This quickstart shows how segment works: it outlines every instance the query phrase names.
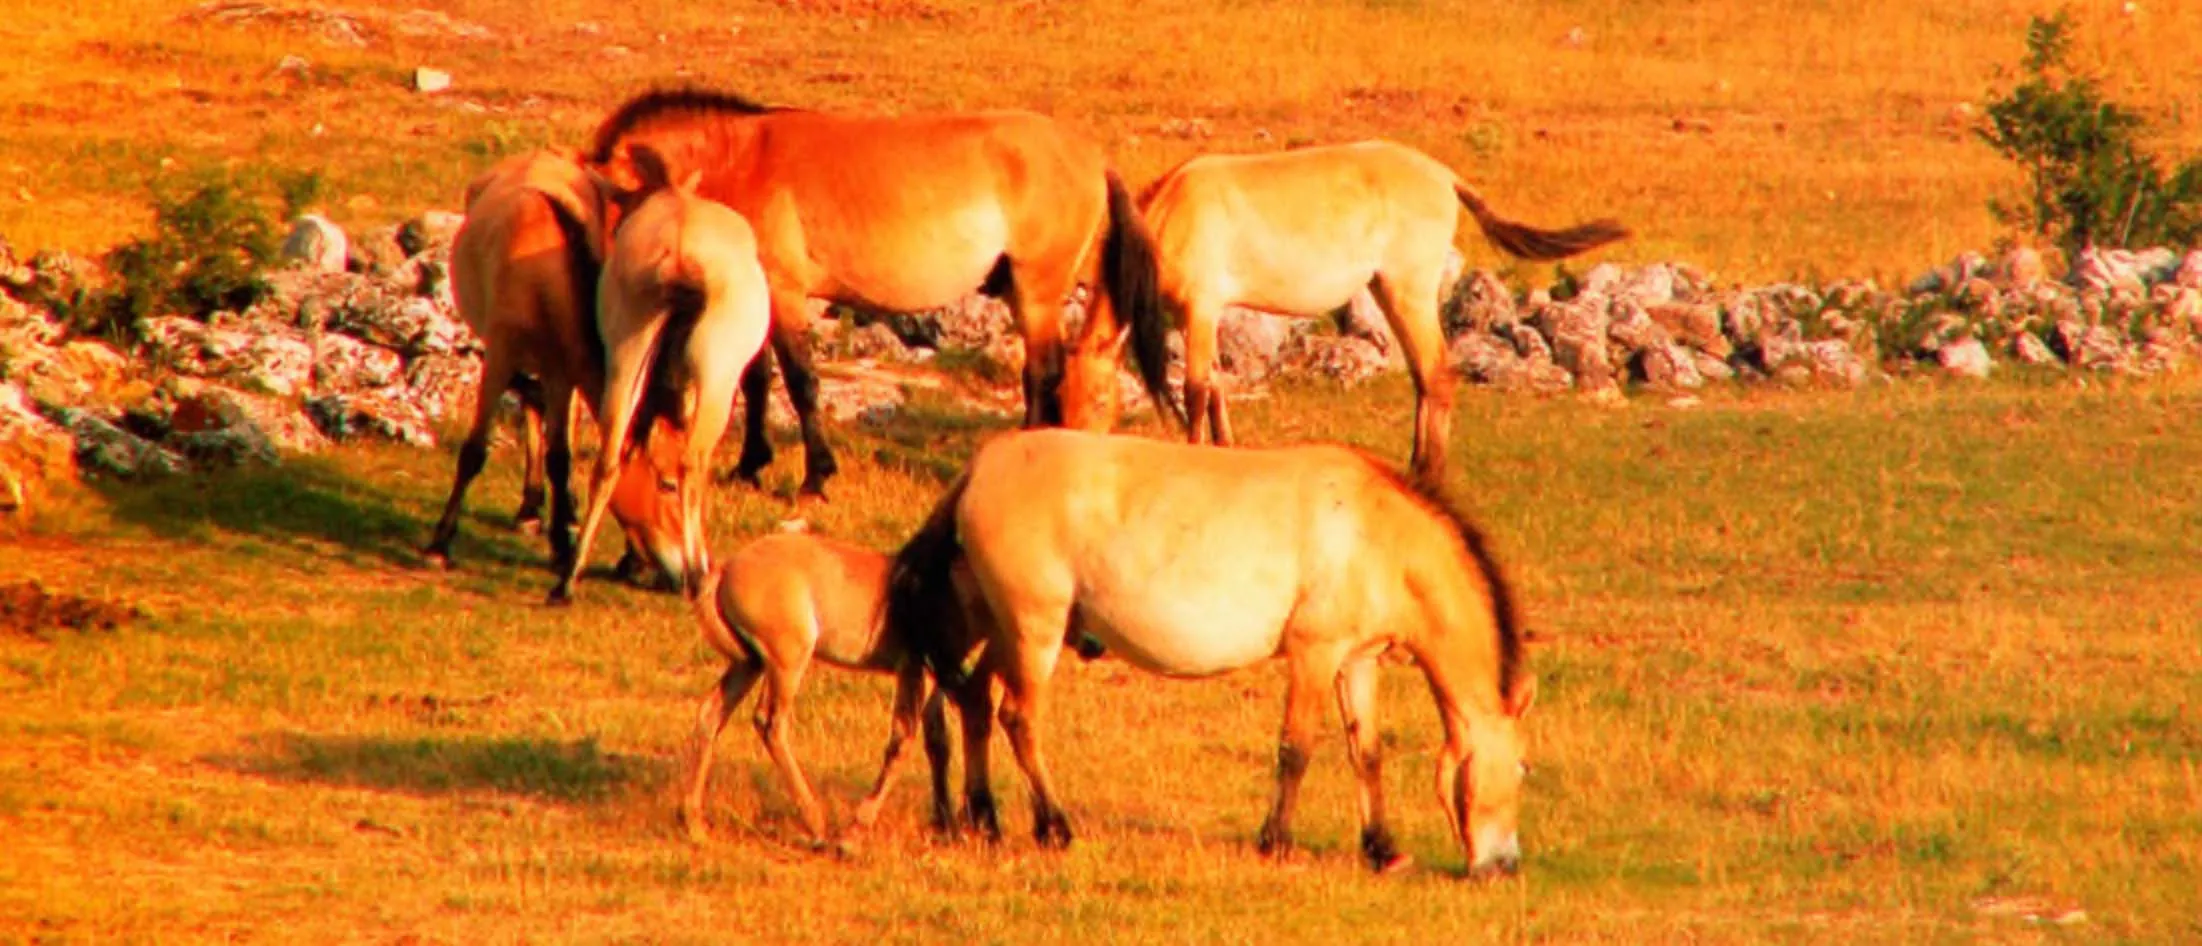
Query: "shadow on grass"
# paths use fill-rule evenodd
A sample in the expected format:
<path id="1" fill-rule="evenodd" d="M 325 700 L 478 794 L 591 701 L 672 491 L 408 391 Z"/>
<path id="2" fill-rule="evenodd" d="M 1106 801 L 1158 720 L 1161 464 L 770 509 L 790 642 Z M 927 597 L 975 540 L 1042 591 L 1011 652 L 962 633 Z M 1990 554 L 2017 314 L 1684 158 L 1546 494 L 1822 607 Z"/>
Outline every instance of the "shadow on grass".
<path id="1" fill-rule="evenodd" d="M 368 478 L 373 460 L 340 456 L 289 456 L 281 466 L 248 466 L 150 483 L 93 482 L 116 518 L 171 538 L 203 537 L 207 529 L 246 535 L 317 556 L 327 556 L 333 545 L 350 564 L 366 564 L 373 560 L 410 567 L 425 565 L 418 547 L 427 540 L 437 509 L 415 508 Z M 526 542 L 510 530 L 509 513 L 481 512 L 485 490 L 476 489 L 462 522 L 459 557 L 515 565 L 537 564 L 547 559 L 547 548 Z"/>
<path id="2" fill-rule="evenodd" d="M 238 772 L 277 780 L 430 795 L 489 791 L 567 804 L 596 804 L 636 790 L 664 783 L 667 763 L 604 752 L 590 739 L 565 742 L 525 738 L 462 737 L 452 738 L 394 738 L 277 733 L 256 737 L 245 754 L 209 757 L 206 762 Z"/>

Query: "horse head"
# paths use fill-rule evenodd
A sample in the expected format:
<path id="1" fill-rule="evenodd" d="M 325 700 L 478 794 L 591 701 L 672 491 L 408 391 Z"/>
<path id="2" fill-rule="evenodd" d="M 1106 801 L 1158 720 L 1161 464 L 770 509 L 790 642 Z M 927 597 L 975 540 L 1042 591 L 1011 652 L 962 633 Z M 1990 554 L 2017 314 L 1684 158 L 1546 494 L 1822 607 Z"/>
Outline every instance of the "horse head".
<path id="1" fill-rule="evenodd" d="M 653 420 L 647 437 L 631 439 L 611 497 L 610 510 L 634 548 L 639 549 L 669 583 L 678 586 L 690 569 L 684 550 L 684 519 L 678 492 L 680 466 L 686 445 L 686 433 L 662 416 Z"/>
<path id="2" fill-rule="evenodd" d="M 1472 724 L 1473 752 L 1465 764 L 1467 778 L 1458 784 L 1462 798 L 1454 800 L 1466 818 L 1462 829 L 1469 848 L 1468 873 L 1474 877 L 1514 874 L 1519 871 L 1521 852 L 1518 830 L 1518 815 L 1522 784 L 1528 771 L 1523 738 L 1518 723 L 1535 699 L 1535 678 L 1526 678 L 1516 683 L 1506 698 L 1505 712 L 1489 720 Z"/>
<path id="3" fill-rule="evenodd" d="M 1117 424 L 1121 410 L 1118 379 L 1118 367 L 1128 335 L 1120 333 L 1114 341 L 1079 345 L 1066 360 L 1059 390 L 1064 426 L 1073 429 L 1107 433 Z"/>

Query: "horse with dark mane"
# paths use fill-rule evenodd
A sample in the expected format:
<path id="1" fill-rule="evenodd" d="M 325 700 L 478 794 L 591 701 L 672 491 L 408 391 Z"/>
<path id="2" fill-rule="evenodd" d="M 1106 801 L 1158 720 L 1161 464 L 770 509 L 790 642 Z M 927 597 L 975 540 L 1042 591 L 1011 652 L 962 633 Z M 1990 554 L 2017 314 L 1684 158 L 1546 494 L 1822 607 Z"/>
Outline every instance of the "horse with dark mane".
<path id="1" fill-rule="evenodd" d="M 1376 696 L 1379 656 L 1396 649 L 1420 666 L 1436 702 L 1445 742 L 1437 759 L 1437 795 L 1473 874 L 1517 870 L 1520 854 L 1516 822 L 1524 770 L 1520 720 L 1534 699 L 1511 593 L 1481 534 L 1424 480 L 1409 479 L 1359 451 L 1333 446 L 1232 450 L 1066 430 L 1007 433 L 988 442 L 897 557 L 886 618 L 894 627 L 942 629 L 922 638 L 929 663 L 948 685 L 971 691 L 960 669 L 972 646 L 960 629 L 921 617 L 929 603 L 947 599 L 962 569 L 981 597 L 970 610 L 993 618 L 983 645 L 984 668 L 1004 685 L 999 717 L 1032 790 L 1036 838 L 1044 845 L 1067 845 L 1072 837 L 1040 747 L 1050 679 L 1072 623 L 1126 662 L 1150 673 L 1181 678 L 1213 677 L 1281 656 L 1289 678 L 1275 799 L 1258 839 L 1265 853 L 1289 850 L 1298 791 L 1326 704 L 1334 700 L 1344 718 L 1351 764 L 1360 786 L 1361 850 L 1374 870 L 1391 871 L 1407 863 L 1385 827 Z"/>
<path id="2" fill-rule="evenodd" d="M 1081 284 L 1096 284 L 1092 308 L 1109 324 L 1128 326 L 1141 379 L 1160 404 L 1176 408 L 1166 382 L 1166 324 L 1157 292 L 1154 247 L 1125 186 L 1099 148 L 1037 113 L 1010 111 L 879 116 L 771 108 L 716 90 L 680 89 L 647 92 L 624 103 L 602 122 L 585 158 L 615 182 L 630 173 L 632 145 L 648 144 L 679 172 L 700 170 L 699 195 L 732 207 L 752 224 L 771 293 L 772 340 L 801 428 L 807 458 L 802 492 L 817 496 L 837 467 L 818 422 L 817 381 L 808 342 L 808 298 L 904 312 L 942 307 L 976 290 L 1006 301 L 1026 346 L 1023 382 L 1026 427 L 1060 424 L 1059 386 L 1064 368 L 1063 302 Z M 736 475 L 753 483 L 773 455 L 762 424 L 771 367 L 761 360 L 743 378 L 748 420 Z"/>

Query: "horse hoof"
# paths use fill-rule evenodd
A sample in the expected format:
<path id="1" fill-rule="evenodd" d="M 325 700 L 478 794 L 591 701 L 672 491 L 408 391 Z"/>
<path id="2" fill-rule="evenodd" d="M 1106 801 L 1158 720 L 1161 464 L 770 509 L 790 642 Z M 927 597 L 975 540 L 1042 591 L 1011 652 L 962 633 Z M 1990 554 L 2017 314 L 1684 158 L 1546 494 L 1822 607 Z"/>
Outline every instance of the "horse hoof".
<path id="1" fill-rule="evenodd" d="M 540 536 L 544 527 L 541 519 L 519 519 L 514 524 L 514 530 L 522 536 L 532 538 Z"/>
<path id="2" fill-rule="evenodd" d="M 573 602 L 570 592 L 562 586 L 552 590 L 546 597 L 545 606 L 555 608 L 569 608 Z"/>
<path id="3" fill-rule="evenodd" d="M 1406 871 L 1413 863 L 1413 856 L 1404 854 L 1394 854 L 1386 861 L 1372 865 L 1375 875 L 1380 877 L 1397 875 Z"/>
<path id="4" fill-rule="evenodd" d="M 429 567 L 447 571 L 456 569 L 455 563 L 447 551 L 430 548 L 421 551 L 425 564 Z"/>

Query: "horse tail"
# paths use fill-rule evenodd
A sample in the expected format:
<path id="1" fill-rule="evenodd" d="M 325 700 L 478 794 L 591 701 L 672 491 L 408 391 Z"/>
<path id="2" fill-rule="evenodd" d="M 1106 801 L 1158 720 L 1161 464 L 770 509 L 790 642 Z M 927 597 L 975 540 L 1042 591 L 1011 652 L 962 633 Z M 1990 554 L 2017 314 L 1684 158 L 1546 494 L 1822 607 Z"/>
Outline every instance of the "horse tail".
<path id="1" fill-rule="evenodd" d="M 1109 229 L 1103 242 L 1103 285 L 1121 320 L 1130 327 L 1134 362 L 1146 390 L 1158 406 L 1158 412 L 1184 426 L 1186 418 L 1167 382 L 1169 320 L 1161 297 L 1158 252 L 1151 233 L 1147 229 L 1121 176 L 1111 170 L 1107 175 Z"/>
<path id="2" fill-rule="evenodd" d="M 1453 186 L 1460 203 L 1473 216 L 1484 235 L 1506 253 L 1520 258 L 1537 261 L 1555 260 L 1573 255 L 1631 236 L 1628 229 L 1612 218 L 1603 218 L 1562 230 L 1544 230 L 1504 218 L 1489 209 L 1479 195 L 1456 179 Z"/>
<path id="3" fill-rule="evenodd" d="M 954 616 L 949 605 L 956 595 L 952 572 L 963 553 L 957 528 L 957 513 L 971 476 L 968 469 L 954 481 L 919 530 L 896 552 L 891 566 L 884 621 L 888 631 L 913 644 L 941 686 L 952 689 L 963 687 L 967 676 L 962 667 L 963 646 L 971 643 L 944 628 Z"/>
<path id="4" fill-rule="evenodd" d="M 696 585 L 692 605 L 705 642 L 730 659 L 745 655 L 755 659 L 757 650 L 747 637 L 736 633 L 725 621 L 718 604 L 718 590 L 730 566 L 707 569 Z"/>
<path id="5" fill-rule="evenodd" d="M 566 265 L 574 308 L 582 328 L 581 332 L 591 363 L 602 369 L 607 357 L 604 343 L 597 325 L 597 290 L 602 267 L 585 213 L 570 200 L 570 196 L 537 191 L 548 206 L 553 219 L 561 234 L 566 255 Z"/>
<path id="6" fill-rule="evenodd" d="M 691 336 L 709 301 L 705 278 L 683 251 L 676 249 L 668 253 L 669 258 L 661 262 L 661 284 L 664 295 L 664 314 L 652 346 L 629 433 L 629 443 L 638 446 L 645 444 L 656 420 L 671 415 L 684 426 L 688 419 L 679 410 L 681 392 L 672 382 L 669 359 L 686 350 Z"/>

